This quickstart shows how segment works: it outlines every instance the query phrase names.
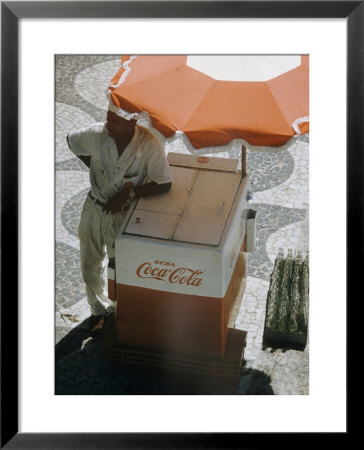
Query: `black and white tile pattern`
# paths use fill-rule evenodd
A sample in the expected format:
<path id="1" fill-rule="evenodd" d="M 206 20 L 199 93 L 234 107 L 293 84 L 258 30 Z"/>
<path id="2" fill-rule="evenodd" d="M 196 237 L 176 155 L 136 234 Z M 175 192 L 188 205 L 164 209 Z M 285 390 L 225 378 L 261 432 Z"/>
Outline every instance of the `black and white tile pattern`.
<path id="1" fill-rule="evenodd" d="M 161 384 L 157 375 L 139 368 L 126 368 L 105 360 L 100 350 L 100 339 L 86 338 L 72 348 L 72 333 L 89 315 L 79 264 L 79 251 L 77 233 L 78 224 L 83 201 L 89 188 L 88 170 L 85 165 L 72 155 L 67 146 L 66 135 L 70 131 L 105 119 L 107 107 L 106 89 L 109 81 L 118 69 L 120 60 L 119 55 L 57 55 L 55 61 L 56 87 L 56 165 L 56 290 L 56 341 L 59 355 L 56 366 L 56 394 L 159 394 L 168 393 L 168 387 Z M 248 276 L 246 289 L 237 321 L 237 327 L 248 331 L 248 340 L 245 352 L 246 365 L 243 370 L 237 394 L 309 394 L 308 366 L 308 345 L 304 352 L 262 350 L 265 308 L 270 275 L 279 247 L 308 251 L 308 162 L 309 136 L 298 137 L 285 151 L 272 153 L 248 151 L 247 164 L 252 195 L 251 207 L 257 211 L 257 238 L 255 251 L 248 255 Z M 240 157 L 240 145 L 233 144 L 227 148 L 211 149 L 206 153 L 224 157 Z M 165 141 L 165 151 L 191 152 L 190 148 L 178 137 Z"/>

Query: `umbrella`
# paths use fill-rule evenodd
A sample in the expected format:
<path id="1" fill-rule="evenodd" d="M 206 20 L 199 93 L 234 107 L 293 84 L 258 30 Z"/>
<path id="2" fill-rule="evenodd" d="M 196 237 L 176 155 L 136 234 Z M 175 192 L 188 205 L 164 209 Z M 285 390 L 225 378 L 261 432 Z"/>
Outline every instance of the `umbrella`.
<path id="1" fill-rule="evenodd" d="M 266 146 L 279 147 L 285 144 L 296 134 L 308 132 L 308 56 L 292 55 L 278 56 L 219 56 L 213 57 L 177 55 L 144 55 L 142 56 L 122 56 L 121 67 L 110 82 L 109 93 L 112 103 L 117 107 L 132 113 L 146 111 L 150 116 L 153 126 L 167 138 L 171 137 L 178 131 L 185 134 L 195 149 L 207 147 L 228 145 L 233 139 L 242 139 L 252 146 Z"/>

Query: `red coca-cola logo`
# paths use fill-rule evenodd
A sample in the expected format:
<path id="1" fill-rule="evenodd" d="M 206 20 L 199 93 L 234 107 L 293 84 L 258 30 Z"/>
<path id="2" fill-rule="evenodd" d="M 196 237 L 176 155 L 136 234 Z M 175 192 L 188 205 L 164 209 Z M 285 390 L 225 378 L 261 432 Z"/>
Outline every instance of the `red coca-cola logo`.
<path id="1" fill-rule="evenodd" d="M 203 164 L 205 164 L 209 162 L 209 158 L 204 156 L 200 156 L 202 157 L 197 158 L 197 162 Z"/>
<path id="2" fill-rule="evenodd" d="M 150 262 L 144 262 L 137 268 L 136 272 L 137 276 L 141 278 L 148 278 L 170 283 L 190 286 L 197 287 L 201 285 L 203 280 L 200 276 L 205 272 L 201 270 L 195 270 L 185 267 L 177 267 L 176 269 L 174 263 L 164 263 L 167 265 L 173 267 L 171 268 L 159 267 L 159 265 L 153 264 Z"/>

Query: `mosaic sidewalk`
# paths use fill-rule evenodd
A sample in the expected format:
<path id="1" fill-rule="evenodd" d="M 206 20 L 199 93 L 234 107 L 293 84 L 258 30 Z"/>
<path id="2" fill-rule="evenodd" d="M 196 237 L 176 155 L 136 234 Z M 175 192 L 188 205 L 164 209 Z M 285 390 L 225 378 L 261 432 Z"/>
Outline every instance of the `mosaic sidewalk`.
<path id="1" fill-rule="evenodd" d="M 77 231 L 83 201 L 89 189 L 88 169 L 67 149 L 66 136 L 68 132 L 98 121 L 104 121 L 108 103 L 105 93 L 107 84 L 119 67 L 119 57 L 114 55 L 62 55 L 56 57 L 56 217 L 56 308 L 55 330 L 56 352 L 56 394 L 143 394 L 204 393 L 190 386 L 189 390 L 176 391 L 156 372 L 140 367 L 126 367 L 108 360 L 102 356 L 100 334 L 91 335 L 83 326 L 83 322 L 89 315 L 89 308 L 85 296 L 85 291 L 79 267 L 79 249 Z M 245 362 L 236 394 L 308 395 L 309 391 L 309 345 L 303 351 L 262 349 L 265 309 L 270 276 L 279 248 L 302 250 L 304 255 L 308 249 L 308 180 L 309 150 L 308 135 L 299 138 L 286 150 L 280 153 L 248 152 L 247 167 L 251 178 L 250 189 L 253 195 L 249 206 L 257 212 L 257 233 L 256 250 L 248 256 L 248 269 L 247 286 L 235 327 L 248 331 Z M 166 152 L 172 151 L 190 153 L 191 149 L 180 139 L 165 141 Z M 241 147 L 232 145 L 227 149 L 216 148 L 206 153 L 224 157 L 238 157 Z M 148 126 L 147 118 L 142 119 L 142 124 Z"/>

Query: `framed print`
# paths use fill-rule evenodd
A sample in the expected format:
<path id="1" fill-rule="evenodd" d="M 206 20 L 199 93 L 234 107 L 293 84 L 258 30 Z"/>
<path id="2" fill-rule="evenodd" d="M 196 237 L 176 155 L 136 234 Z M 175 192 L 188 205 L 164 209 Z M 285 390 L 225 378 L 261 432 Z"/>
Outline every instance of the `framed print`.
<path id="1" fill-rule="evenodd" d="M 262 439 L 285 438 L 284 433 L 337 432 L 346 437 L 346 358 L 335 370 L 340 381 L 334 409 L 327 382 L 314 380 L 319 368 L 328 367 L 326 376 L 332 383 L 335 351 L 345 355 L 346 331 L 343 319 L 351 292 L 359 292 L 358 282 L 364 265 L 354 257 L 353 249 L 362 249 L 362 174 L 363 120 L 363 2 L 331 1 L 318 2 L 302 1 L 274 2 L 212 1 L 17 2 L 8 1 L 1 4 L 2 61 L 1 114 L 1 214 L 2 243 L 1 338 L 1 445 L 5 448 L 103 448 L 120 448 L 176 447 L 229 448 L 260 445 Z M 58 218 L 67 227 L 71 239 L 75 240 L 72 211 L 63 206 L 60 212 L 55 204 L 60 198 L 54 180 L 61 175 L 64 189 L 71 191 L 74 176 L 83 187 L 86 170 L 74 160 L 54 157 L 53 148 L 58 139 L 60 109 L 64 118 L 80 115 L 80 124 L 91 119 L 103 120 L 103 107 L 85 95 L 86 90 L 100 94 L 98 73 L 114 75 L 117 61 L 127 50 L 134 54 L 160 55 L 261 53 L 310 55 L 310 172 L 310 279 L 314 282 L 312 311 L 313 329 L 310 358 L 310 389 L 306 388 L 306 375 L 297 378 L 301 383 L 291 396 L 266 396 L 275 392 L 244 390 L 245 397 L 172 395 L 162 397 L 131 389 L 121 396 L 114 390 L 77 391 L 69 388 L 66 370 L 55 389 L 54 380 L 53 344 L 48 337 L 54 334 L 52 295 L 57 295 L 57 277 L 53 265 L 58 251 L 72 252 L 72 246 L 63 241 L 60 246 L 54 244 Z M 309 414 L 319 403 L 322 421 L 321 427 Z M 278 411 L 287 411 L 296 408 L 296 419 L 284 415 L 286 422 L 279 421 Z M 67 314 L 65 301 L 59 318 L 66 323 L 72 321 L 73 314 Z M 287 377 L 293 360 L 282 354 Z M 290 169 L 291 160 L 287 156 L 277 167 Z M 313 38 L 324 27 L 326 42 Z M 168 260 L 164 265 L 163 277 L 174 263 Z M 335 410 L 333 418 L 324 418 L 324 411 Z M 132 376 L 143 380 L 144 372 L 133 372 Z M 78 205 L 79 198 L 71 194 L 67 197 Z M 294 37 L 297 30 L 306 36 L 301 40 Z M 326 118 L 320 108 L 323 103 L 329 112 Z M 317 216 L 328 222 L 322 229 Z M 280 207 L 278 190 L 274 208 Z M 94 420 L 94 411 L 105 411 Z M 84 365 L 84 373 L 96 367 Z M 54 225 L 48 214 L 56 215 Z M 88 73 L 84 80 L 78 75 Z M 295 217 L 302 213 L 296 208 Z"/>

